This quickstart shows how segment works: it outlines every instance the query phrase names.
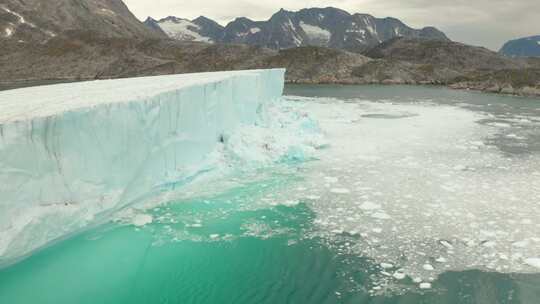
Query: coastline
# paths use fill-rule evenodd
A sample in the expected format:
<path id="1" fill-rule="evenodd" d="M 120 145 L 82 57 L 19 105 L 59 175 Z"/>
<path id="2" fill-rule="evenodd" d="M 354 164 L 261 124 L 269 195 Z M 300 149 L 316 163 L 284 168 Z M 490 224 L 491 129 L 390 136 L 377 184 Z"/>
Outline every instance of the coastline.
<path id="1" fill-rule="evenodd" d="M 492 85 L 487 83 L 473 83 L 461 82 L 449 84 L 434 82 L 419 82 L 397 81 L 365 81 L 357 79 L 351 79 L 341 80 L 331 79 L 315 81 L 308 79 L 285 79 L 285 85 L 377 85 L 390 86 L 395 85 L 418 86 L 426 86 L 438 88 L 446 88 L 455 90 L 472 91 L 483 93 L 532 98 L 540 98 L 540 88 L 527 87 L 519 88 L 514 88 L 511 86 Z M 122 77 L 87 78 L 75 77 L 43 79 L 36 78 L 30 79 L 23 79 L 12 81 L 8 81 L 0 80 L 0 91 L 22 88 L 37 86 L 86 81 L 113 79 L 124 78 Z"/>

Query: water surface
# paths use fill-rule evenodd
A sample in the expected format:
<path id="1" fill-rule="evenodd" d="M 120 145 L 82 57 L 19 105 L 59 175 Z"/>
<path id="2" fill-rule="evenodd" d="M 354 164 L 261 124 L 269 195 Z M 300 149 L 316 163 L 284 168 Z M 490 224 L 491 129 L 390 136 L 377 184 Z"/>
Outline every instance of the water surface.
<path id="1" fill-rule="evenodd" d="M 537 303 L 540 298 L 540 269 L 534 264 L 540 253 L 540 100 L 422 87 L 382 86 L 289 86 L 281 110 L 294 112 L 301 123 L 295 136 L 311 149 L 291 150 L 278 162 L 255 169 L 241 168 L 219 178 L 193 185 L 187 194 L 148 209 L 139 208 L 118 216 L 117 220 L 57 243 L 10 267 L 0 270 L 0 303 L 391 303 Z M 257 140 L 251 143 L 266 150 L 278 147 L 264 141 L 256 134 Z M 293 122 L 282 120 L 284 126 Z"/>

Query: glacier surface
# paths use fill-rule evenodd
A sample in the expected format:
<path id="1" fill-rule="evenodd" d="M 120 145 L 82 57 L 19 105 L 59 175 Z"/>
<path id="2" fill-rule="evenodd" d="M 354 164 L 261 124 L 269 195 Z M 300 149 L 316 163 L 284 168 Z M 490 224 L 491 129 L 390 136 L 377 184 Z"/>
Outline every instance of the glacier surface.
<path id="1" fill-rule="evenodd" d="M 209 168 L 204 165 L 216 147 L 229 139 L 242 126 L 256 126 L 264 115 L 265 107 L 281 97 L 284 81 L 284 69 L 191 74 L 84 82 L 37 87 L 0 92 L 0 265 L 23 256 L 51 241 L 70 234 L 100 220 L 108 218 L 112 213 L 189 182 Z"/>

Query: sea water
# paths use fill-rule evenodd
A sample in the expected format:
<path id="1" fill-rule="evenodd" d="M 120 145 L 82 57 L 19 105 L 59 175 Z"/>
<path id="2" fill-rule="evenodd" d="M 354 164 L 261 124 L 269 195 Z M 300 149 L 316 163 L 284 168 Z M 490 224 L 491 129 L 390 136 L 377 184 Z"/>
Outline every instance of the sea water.
<path id="1" fill-rule="evenodd" d="M 0 303 L 538 303 L 540 289 L 540 100 L 420 87 L 382 86 L 289 86 L 283 101 L 274 109 L 273 116 L 280 122 L 279 137 L 271 137 L 259 128 L 246 130 L 235 139 L 233 168 L 195 181 L 172 199 L 121 212 L 110 222 L 56 243 L 9 267 L 0 270 Z M 284 149 L 280 159 L 263 158 L 263 166 L 238 165 L 236 161 L 250 159 L 260 164 L 260 155 L 269 149 Z M 290 146 L 314 148 L 288 150 Z M 295 143 L 293 138 L 302 138 L 302 144 Z M 278 146 L 278 139 L 289 141 Z"/>

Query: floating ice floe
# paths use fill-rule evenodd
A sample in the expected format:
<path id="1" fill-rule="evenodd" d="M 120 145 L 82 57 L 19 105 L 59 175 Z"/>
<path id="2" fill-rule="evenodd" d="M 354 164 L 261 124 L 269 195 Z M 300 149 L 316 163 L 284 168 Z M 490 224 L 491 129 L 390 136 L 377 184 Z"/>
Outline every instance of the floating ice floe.
<path id="1" fill-rule="evenodd" d="M 132 222 L 134 226 L 140 227 L 144 226 L 153 222 L 153 218 L 151 215 L 145 214 L 138 214 L 133 218 Z"/>

